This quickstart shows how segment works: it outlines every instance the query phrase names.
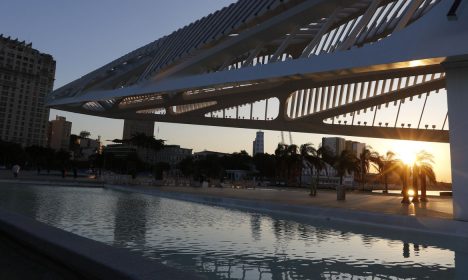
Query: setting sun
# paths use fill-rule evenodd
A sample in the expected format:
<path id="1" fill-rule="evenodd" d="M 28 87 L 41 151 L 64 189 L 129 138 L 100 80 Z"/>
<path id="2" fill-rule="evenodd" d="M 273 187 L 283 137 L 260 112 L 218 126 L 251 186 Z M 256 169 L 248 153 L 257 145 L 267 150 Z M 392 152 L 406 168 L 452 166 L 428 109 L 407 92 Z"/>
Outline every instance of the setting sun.
<path id="1" fill-rule="evenodd" d="M 415 161 L 416 155 L 414 154 L 410 151 L 406 151 L 403 153 L 398 153 L 399 157 L 405 164 L 409 165 L 413 165 Z"/>
<path id="2" fill-rule="evenodd" d="M 383 141 L 381 140 L 377 142 L 369 142 L 373 149 L 380 152 L 381 154 L 388 151 L 392 151 L 395 155 L 395 159 L 401 160 L 407 164 L 412 165 L 418 153 L 424 150 L 434 156 L 434 170 L 437 176 L 437 180 L 447 182 L 451 182 L 451 174 L 450 170 L 451 166 L 449 144 L 415 141 L 396 140 L 390 141 Z"/>
<path id="3" fill-rule="evenodd" d="M 394 152 L 398 155 L 396 156 L 406 164 L 410 165 L 414 164 L 414 163 L 416 159 L 416 154 L 422 150 L 424 148 L 418 142 L 404 141 L 398 141 L 397 145 L 394 146 Z"/>

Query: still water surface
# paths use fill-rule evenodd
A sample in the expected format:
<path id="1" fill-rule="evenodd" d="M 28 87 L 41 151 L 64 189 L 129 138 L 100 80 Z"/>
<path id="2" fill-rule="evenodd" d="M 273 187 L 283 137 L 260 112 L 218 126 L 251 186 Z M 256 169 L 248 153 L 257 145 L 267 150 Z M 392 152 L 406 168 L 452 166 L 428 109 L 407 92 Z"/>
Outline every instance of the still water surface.
<path id="1" fill-rule="evenodd" d="M 413 242 L 381 237 L 374 233 L 368 234 L 360 230 L 332 228 L 330 224 L 314 224 L 286 219 L 279 216 L 223 208 L 162 198 L 153 196 L 100 189 L 2 185 L 0 189 L 0 207 L 17 212 L 54 226 L 82 236 L 136 252 L 147 258 L 158 260 L 171 266 L 197 272 L 211 279 L 456 279 L 461 279 L 455 267 L 456 259 L 467 260 L 466 253 L 455 252 L 456 244 L 450 249 L 437 247 L 430 244 L 417 244 Z"/>

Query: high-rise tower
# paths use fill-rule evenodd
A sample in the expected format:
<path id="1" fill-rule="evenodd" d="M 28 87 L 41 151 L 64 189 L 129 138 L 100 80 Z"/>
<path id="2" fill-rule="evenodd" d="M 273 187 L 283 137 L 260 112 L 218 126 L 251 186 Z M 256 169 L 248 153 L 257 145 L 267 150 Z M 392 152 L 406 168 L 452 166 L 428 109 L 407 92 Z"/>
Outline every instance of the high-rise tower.
<path id="1" fill-rule="evenodd" d="M 41 53 L 37 50 L 32 48 L 32 43 L 28 44 L 0 35 L 0 140 L 15 142 L 25 146 L 30 146 L 35 145 L 42 146 L 46 145 L 47 128 L 49 116 L 49 110 L 45 105 L 45 97 L 52 91 L 54 81 L 56 64 L 52 56 L 47 54 Z"/>
<path id="2" fill-rule="evenodd" d="M 264 132 L 260 131 L 259 130 L 256 134 L 256 137 L 254 141 L 253 142 L 253 156 L 260 153 L 264 153 Z"/>

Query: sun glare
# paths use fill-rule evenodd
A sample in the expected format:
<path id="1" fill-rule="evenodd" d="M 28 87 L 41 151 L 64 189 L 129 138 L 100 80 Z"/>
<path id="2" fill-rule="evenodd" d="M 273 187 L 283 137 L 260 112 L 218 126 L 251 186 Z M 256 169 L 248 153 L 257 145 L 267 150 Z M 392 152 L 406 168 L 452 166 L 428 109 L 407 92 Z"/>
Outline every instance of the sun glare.
<path id="1" fill-rule="evenodd" d="M 399 154 L 399 158 L 406 164 L 409 165 L 413 165 L 415 161 L 415 154 L 411 154 L 410 152 L 407 152 Z"/>
<path id="2" fill-rule="evenodd" d="M 414 164 L 414 163 L 416 159 L 416 154 L 421 150 L 421 146 L 418 143 L 409 141 L 399 141 L 394 147 L 394 152 L 396 153 L 397 157 L 398 158 L 406 164 L 410 165 Z"/>

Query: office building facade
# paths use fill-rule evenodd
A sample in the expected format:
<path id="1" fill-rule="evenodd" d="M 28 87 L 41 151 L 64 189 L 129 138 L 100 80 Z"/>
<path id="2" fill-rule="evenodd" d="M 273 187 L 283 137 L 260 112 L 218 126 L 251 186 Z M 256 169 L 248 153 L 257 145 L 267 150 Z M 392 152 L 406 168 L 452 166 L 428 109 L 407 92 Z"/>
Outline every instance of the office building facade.
<path id="1" fill-rule="evenodd" d="M 151 121 L 128 120 L 127 120 L 125 120 L 124 123 L 123 134 L 123 138 L 124 140 L 132 138 L 134 135 L 142 133 L 146 135 L 147 136 L 154 136 L 154 131 L 155 123 Z"/>
<path id="2" fill-rule="evenodd" d="M 47 142 L 47 128 L 49 117 L 49 110 L 45 105 L 45 98 L 53 89 L 56 63 L 51 55 L 42 53 L 37 50 L 32 48 L 32 44 L 28 44 L 0 35 L 0 140 L 18 143 L 24 146 L 46 146 Z"/>
<path id="3" fill-rule="evenodd" d="M 339 156 L 346 148 L 346 141 L 344 138 L 336 137 L 325 137 L 323 138 L 322 139 L 322 146 L 327 148 L 333 157 L 334 156 Z"/>
<path id="4" fill-rule="evenodd" d="M 356 156 L 359 157 L 363 152 L 366 148 L 366 145 L 367 144 L 354 141 L 346 141 L 346 150 L 347 150 L 351 152 Z"/>
<path id="5" fill-rule="evenodd" d="M 48 143 L 48 147 L 56 151 L 62 150 L 69 151 L 70 144 L 70 140 L 72 124 L 71 122 L 67 121 L 65 117 L 57 116 L 56 115 L 56 119 L 49 122 Z"/>
<path id="6" fill-rule="evenodd" d="M 168 163 L 172 168 L 176 168 L 179 163 L 186 158 L 191 157 L 192 155 L 192 149 L 181 148 L 179 145 L 166 145 L 159 151 L 155 153 L 154 163 L 163 162 Z"/>
<path id="7" fill-rule="evenodd" d="M 253 154 L 251 155 L 255 156 L 257 154 L 265 153 L 264 152 L 264 132 L 260 131 L 259 130 L 256 134 L 256 137 L 254 141 L 253 142 Z"/>

